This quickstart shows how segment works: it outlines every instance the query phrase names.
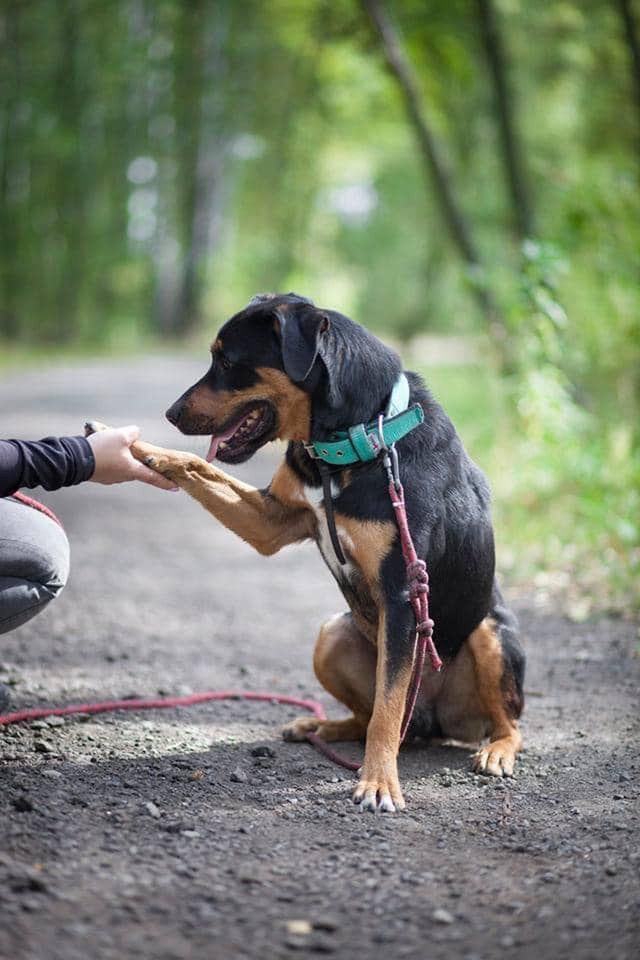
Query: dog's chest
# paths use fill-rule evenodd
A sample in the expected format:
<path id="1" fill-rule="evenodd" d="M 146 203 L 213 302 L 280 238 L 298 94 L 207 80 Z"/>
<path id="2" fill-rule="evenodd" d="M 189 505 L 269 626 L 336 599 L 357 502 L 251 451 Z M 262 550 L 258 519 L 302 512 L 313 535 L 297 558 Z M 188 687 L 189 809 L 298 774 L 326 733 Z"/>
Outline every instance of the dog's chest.
<path id="1" fill-rule="evenodd" d="M 312 487 L 304 486 L 304 498 L 315 513 L 317 524 L 317 545 L 326 564 L 338 582 L 351 581 L 355 570 L 353 563 L 348 559 L 344 565 L 338 561 L 333 545 L 323 501 L 323 487 Z M 353 554 L 353 546 L 350 536 L 337 519 L 336 530 L 346 558 L 349 553 Z M 331 485 L 332 501 L 338 495 L 339 490 L 333 481 Z"/>

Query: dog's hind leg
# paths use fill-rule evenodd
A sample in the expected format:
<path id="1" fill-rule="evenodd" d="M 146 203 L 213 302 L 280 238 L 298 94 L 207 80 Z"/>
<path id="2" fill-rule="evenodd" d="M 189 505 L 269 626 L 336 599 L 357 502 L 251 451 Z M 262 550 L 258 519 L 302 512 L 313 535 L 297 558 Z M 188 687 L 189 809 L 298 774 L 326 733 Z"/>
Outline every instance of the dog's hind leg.
<path id="1" fill-rule="evenodd" d="M 523 704 L 522 684 L 524 675 L 524 656 L 518 643 L 514 618 L 503 608 L 496 606 L 468 638 L 452 663 L 447 666 L 443 684 L 435 704 L 436 714 L 443 733 L 447 737 L 467 742 L 489 738 L 489 742 L 478 749 L 473 759 L 473 768 L 477 771 L 496 776 L 511 775 L 522 742 L 517 723 Z"/>
<path id="2" fill-rule="evenodd" d="M 283 737 L 288 740 L 303 740 L 308 732 L 316 732 L 324 741 L 364 740 L 373 705 L 375 688 L 376 656 L 375 648 L 356 627 L 350 614 L 346 613 L 334 616 L 321 627 L 314 653 L 314 670 L 323 687 L 353 712 L 353 716 L 339 720 L 320 720 L 310 717 L 303 717 L 290 722 L 283 730 Z"/>

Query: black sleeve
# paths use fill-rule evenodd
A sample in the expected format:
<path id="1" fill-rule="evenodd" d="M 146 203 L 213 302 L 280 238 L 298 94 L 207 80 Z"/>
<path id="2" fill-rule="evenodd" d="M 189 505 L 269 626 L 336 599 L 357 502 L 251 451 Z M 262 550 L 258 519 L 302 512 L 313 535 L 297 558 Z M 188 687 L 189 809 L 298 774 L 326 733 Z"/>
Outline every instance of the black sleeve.
<path id="1" fill-rule="evenodd" d="M 89 479 L 94 472 L 95 463 L 91 446 L 84 437 L 51 437 L 38 441 L 0 440 L 0 496 L 8 496 L 21 487 L 32 488 L 40 486 L 47 490 L 54 490 L 64 486 L 74 485 Z"/>

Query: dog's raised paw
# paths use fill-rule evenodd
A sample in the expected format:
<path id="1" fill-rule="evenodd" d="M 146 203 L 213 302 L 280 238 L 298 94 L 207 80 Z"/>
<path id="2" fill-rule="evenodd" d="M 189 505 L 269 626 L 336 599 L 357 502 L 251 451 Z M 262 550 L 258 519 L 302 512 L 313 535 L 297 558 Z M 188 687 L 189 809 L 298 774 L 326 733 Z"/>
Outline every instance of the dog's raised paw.
<path id="1" fill-rule="evenodd" d="M 85 422 L 84 427 L 84 434 L 86 438 L 98 432 L 101 432 L 108 429 L 106 425 L 99 421 L 95 420 L 90 420 Z"/>

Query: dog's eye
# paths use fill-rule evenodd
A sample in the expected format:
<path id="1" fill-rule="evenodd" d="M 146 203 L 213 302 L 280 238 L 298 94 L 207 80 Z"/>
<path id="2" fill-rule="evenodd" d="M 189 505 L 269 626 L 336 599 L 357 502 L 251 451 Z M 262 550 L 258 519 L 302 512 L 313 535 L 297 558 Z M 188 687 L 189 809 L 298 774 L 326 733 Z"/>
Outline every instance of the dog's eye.
<path id="1" fill-rule="evenodd" d="M 231 369 L 233 363 L 224 354 L 220 354 L 218 360 L 219 363 L 222 368 L 227 371 Z"/>

